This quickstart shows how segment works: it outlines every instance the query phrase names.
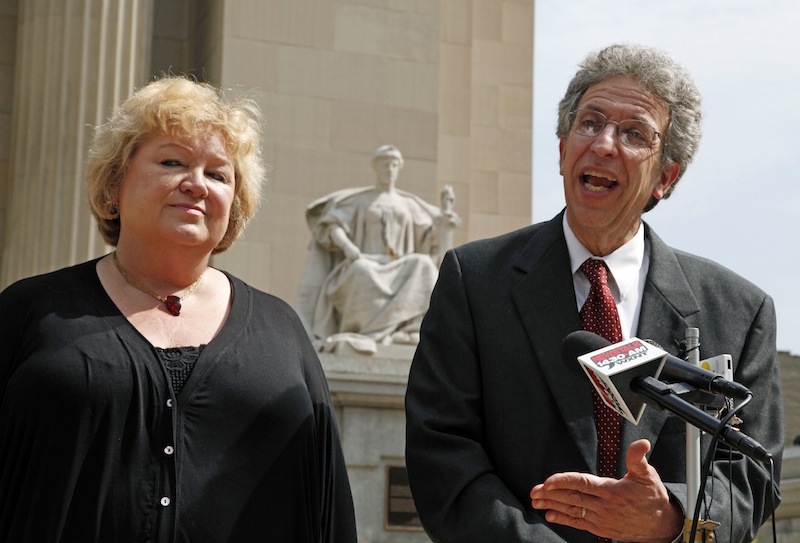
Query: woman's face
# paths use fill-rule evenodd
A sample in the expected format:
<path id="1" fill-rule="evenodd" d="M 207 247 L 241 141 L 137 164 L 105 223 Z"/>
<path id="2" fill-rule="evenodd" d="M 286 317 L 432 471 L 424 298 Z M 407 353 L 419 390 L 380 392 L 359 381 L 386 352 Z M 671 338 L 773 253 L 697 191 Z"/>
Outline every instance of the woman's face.
<path id="1" fill-rule="evenodd" d="M 401 166 L 400 160 L 394 157 L 389 156 L 385 157 L 382 157 L 374 161 L 373 166 L 376 172 L 379 185 L 384 186 L 394 186 L 398 177 Z"/>
<path id="2" fill-rule="evenodd" d="M 227 230 L 235 188 L 234 167 L 221 135 L 214 130 L 193 139 L 176 137 L 156 132 L 147 136 L 133 154 L 119 190 L 120 243 L 131 240 L 141 243 L 166 244 L 203 248 L 210 253 L 218 244 Z"/>

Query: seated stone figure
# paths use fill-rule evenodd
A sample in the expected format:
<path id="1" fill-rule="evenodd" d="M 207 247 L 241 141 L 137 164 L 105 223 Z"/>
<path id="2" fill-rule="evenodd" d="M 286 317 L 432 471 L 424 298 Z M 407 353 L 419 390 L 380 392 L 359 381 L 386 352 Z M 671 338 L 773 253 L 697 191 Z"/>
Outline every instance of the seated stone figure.
<path id="1" fill-rule="evenodd" d="M 440 258 L 451 243 L 452 231 L 461 221 L 452 209 L 453 192 L 449 186 L 443 190 L 443 210 L 409 193 L 396 189 L 396 182 L 403 163 L 402 153 L 394 146 L 385 144 L 376 150 L 372 162 L 377 178 L 375 186 L 340 190 L 313 202 L 307 208 L 306 217 L 312 236 L 308 260 L 298 295 L 298 311 L 319 350 L 336 351 L 342 342 L 359 352 L 375 354 L 378 344 L 417 344 L 421 320 L 427 310 L 430 296 L 437 277 Z"/>

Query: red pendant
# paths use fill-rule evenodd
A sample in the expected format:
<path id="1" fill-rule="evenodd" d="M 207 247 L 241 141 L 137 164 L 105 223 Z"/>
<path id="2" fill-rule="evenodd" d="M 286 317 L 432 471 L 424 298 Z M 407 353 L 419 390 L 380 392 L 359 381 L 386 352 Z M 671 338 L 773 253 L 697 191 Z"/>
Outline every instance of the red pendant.
<path id="1" fill-rule="evenodd" d="M 167 310 L 174 316 L 179 316 L 182 307 L 180 298 L 177 296 L 169 295 L 164 302 Z"/>

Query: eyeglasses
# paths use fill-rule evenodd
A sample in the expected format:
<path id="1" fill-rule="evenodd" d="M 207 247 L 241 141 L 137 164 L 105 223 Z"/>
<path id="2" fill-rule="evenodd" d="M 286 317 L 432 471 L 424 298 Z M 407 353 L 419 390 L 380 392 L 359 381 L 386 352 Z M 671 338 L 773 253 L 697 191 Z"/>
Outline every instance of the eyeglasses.
<path id="1" fill-rule="evenodd" d="M 609 120 L 606 116 L 595 110 L 579 109 L 569 113 L 573 120 L 571 130 L 577 134 L 588 137 L 595 137 L 600 134 L 608 123 L 616 124 L 616 132 L 621 143 L 630 148 L 641 149 L 651 147 L 656 137 L 662 137 L 652 126 L 645 122 L 637 120 L 623 120 L 618 122 Z"/>

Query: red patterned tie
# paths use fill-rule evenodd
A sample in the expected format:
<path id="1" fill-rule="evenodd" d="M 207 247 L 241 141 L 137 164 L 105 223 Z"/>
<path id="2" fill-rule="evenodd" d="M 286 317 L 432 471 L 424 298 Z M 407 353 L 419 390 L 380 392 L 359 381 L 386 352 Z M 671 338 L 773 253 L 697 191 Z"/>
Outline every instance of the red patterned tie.
<path id="1" fill-rule="evenodd" d="M 590 293 L 580 312 L 582 328 L 599 335 L 613 344 L 622 340 L 621 328 L 617 308 L 607 282 L 608 269 L 602 260 L 588 259 L 579 267 L 591 283 Z M 598 471 L 600 476 L 615 477 L 620 445 L 620 416 L 610 408 L 604 404 L 593 387 L 593 402 L 598 441 Z M 610 539 L 598 538 L 598 543 L 608 543 Z"/>

